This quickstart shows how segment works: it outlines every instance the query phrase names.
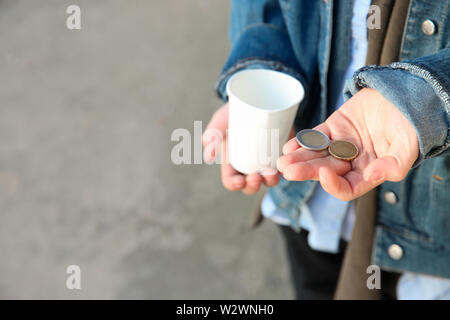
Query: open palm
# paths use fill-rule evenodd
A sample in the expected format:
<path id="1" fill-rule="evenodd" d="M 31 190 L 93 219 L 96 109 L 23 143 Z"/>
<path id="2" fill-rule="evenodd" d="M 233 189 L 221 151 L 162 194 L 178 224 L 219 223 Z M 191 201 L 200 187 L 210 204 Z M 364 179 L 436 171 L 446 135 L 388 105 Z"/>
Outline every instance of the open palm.
<path id="1" fill-rule="evenodd" d="M 324 190 L 342 200 L 352 200 L 362 195 L 385 181 L 400 181 L 406 176 L 418 156 L 419 150 L 418 138 L 413 126 L 394 105 L 373 89 L 362 89 L 335 112 L 323 123 L 315 128 L 328 135 L 331 140 L 345 140 L 353 142 L 359 149 L 359 156 L 351 162 L 335 159 L 326 150 L 320 152 L 310 151 L 300 147 L 294 138 L 288 141 L 283 148 L 283 154 L 278 161 L 278 168 L 286 179 L 299 181 L 308 180 L 319 180 Z"/>

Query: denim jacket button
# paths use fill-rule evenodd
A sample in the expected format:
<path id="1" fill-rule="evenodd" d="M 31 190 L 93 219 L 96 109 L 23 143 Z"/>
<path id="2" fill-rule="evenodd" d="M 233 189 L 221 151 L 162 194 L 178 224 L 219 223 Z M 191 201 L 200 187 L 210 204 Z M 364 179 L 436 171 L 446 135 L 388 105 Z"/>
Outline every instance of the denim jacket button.
<path id="1" fill-rule="evenodd" d="M 403 250 L 400 245 L 395 244 L 391 244 L 388 249 L 388 253 L 391 258 L 395 260 L 399 260 L 402 258 L 403 254 Z"/>
<path id="2" fill-rule="evenodd" d="M 393 205 L 397 203 L 398 201 L 398 199 L 395 193 L 391 191 L 389 191 L 384 193 L 384 198 L 387 203 Z"/>
<path id="3" fill-rule="evenodd" d="M 423 21 L 422 26 L 422 30 L 424 34 L 430 36 L 434 34 L 436 30 L 436 28 L 434 22 L 429 19 L 427 19 Z"/>
<path id="4" fill-rule="evenodd" d="M 287 203 L 283 201 L 283 202 L 280 203 L 280 205 L 282 208 L 286 208 L 287 207 Z"/>

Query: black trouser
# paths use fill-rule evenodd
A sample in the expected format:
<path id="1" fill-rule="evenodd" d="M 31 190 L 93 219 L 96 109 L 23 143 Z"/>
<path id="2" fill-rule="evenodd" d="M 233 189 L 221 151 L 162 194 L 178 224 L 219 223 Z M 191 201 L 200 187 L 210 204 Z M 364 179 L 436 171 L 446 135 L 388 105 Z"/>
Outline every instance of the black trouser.
<path id="1" fill-rule="evenodd" d="M 298 233 L 288 226 L 280 226 L 284 238 L 287 251 L 295 293 L 295 298 L 303 300 L 312 299 L 332 299 L 335 291 L 346 247 L 346 242 L 341 240 L 339 246 L 339 251 L 337 254 L 325 253 L 311 249 L 308 243 L 307 238 L 308 232 L 303 230 Z M 381 293 L 382 299 L 395 299 L 395 289 L 399 274 L 383 271 L 381 273 L 381 286 L 383 289 Z"/>
<path id="2" fill-rule="evenodd" d="M 298 233 L 288 226 L 280 226 L 284 238 L 287 251 L 295 293 L 296 299 L 331 299 L 333 298 L 339 275 L 340 270 L 344 255 L 346 245 L 344 241 L 340 242 L 339 253 L 335 254 L 321 252 L 311 249 L 307 241 L 308 232 L 303 230 Z"/>

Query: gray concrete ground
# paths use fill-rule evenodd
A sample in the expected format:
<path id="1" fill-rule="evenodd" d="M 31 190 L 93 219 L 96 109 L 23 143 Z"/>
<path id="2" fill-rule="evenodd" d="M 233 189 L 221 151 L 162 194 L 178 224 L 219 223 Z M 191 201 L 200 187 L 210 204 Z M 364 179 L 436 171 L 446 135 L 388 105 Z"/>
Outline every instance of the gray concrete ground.
<path id="1" fill-rule="evenodd" d="M 214 109 L 220 105 L 213 92 L 213 85 L 227 54 L 228 1 L 194 0 L 139 0 L 40 0 L 0 0 L 0 159 L 0 298 L 193 298 L 251 298 L 289 298 L 291 294 L 282 241 L 274 225 L 266 223 L 257 231 L 247 232 L 248 214 L 256 199 L 226 192 L 222 187 L 217 166 L 197 165 L 176 166 L 170 162 L 170 151 L 175 144 L 169 138 L 175 128 L 188 128 L 192 133 L 194 120 L 202 120 L 206 124 Z M 80 5 L 82 12 L 82 31 L 70 31 L 65 28 L 66 6 L 74 3 Z M 82 290 L 66 289 L 66 267 L 71 264 L 80 265 L 82 272 Z"/>

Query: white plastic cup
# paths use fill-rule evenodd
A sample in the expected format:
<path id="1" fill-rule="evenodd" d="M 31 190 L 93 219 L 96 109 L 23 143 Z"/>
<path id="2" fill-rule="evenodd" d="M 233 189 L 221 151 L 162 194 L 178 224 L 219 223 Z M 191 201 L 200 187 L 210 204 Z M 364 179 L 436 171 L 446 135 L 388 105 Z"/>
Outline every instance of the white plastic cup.
<path id="1" fill-rule="evenodd" d="M 276 168 L 276 161 L 281 154 L 282 147 L 287 140 L 297 112 L 299 104 L 304 96 L 304 89 L 300 82 L 292 76 L 280 72 L 263 69 L 249 69 L 237 73 L 228 80 L 226 88 L 229 100 L 228 147 L 228 161 L 238 171 L 245 174 L 269 172 Z"/>

